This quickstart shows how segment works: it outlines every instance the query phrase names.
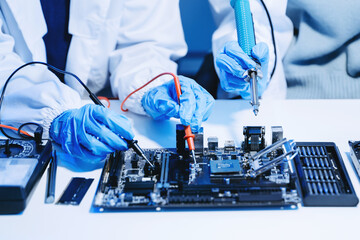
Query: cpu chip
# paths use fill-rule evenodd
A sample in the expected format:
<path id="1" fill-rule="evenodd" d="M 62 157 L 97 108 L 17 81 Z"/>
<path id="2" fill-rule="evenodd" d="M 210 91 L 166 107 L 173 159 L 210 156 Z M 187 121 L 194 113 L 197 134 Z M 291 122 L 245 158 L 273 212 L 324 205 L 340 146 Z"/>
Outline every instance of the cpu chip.
<path id="1" fill-rule="evenodd" d="M 210 160 L 210 170 L 212 174 L 227 173 L 232 173 L 239 172 L 240 170 L 240 164 L 238 160 L 231 159 L 229 160 Z"/>

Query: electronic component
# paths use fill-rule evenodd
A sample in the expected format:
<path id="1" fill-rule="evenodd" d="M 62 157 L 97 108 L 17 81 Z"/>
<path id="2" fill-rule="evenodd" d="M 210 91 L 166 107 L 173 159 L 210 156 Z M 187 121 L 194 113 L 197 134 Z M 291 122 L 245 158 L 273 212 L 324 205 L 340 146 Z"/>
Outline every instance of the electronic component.
<path id="1" fill-rule="evenodd" d="M 218 138 L 216 137 L 209 137 L 208 140 L 208 151 L 216 151 L 218 147 Z"/>
<path id="2" fill-rule="evenodd" d="M 196 155 L 197 163 L 193 162 L 188 150 L 184 147 L 183 128 L 178 127 L 176 133 L 178 142 L 176 149 L 144 149 L 149 161 L 154 165 L 154 169 L 143 159 L 138 157 L 132 150 L 111 154 L 104 167 L 93 203 L 93 211 L 153 210 L 191 208 L 249 208 L 267 207 L 296 208 L 300 202 L 305 206 L 356 206 L 358 201 L 343 164 L 342 160 L 334 143 L 296 143 L 283 137 L 282 127 L 272 127 L 274 144 L 265 147 L 264 137 L 265 127 L 244 127 L 244 142 L 241 149 L 235 146 L 235 141 L 226 141 L 224 147 L 218 147 L 218 137 L 208 137 L 208 147 Z M 115 173 L 116 179 L 112 177 Z"/>
<path id="3" fill-rule="evenodd" d="M 355 168 L 359 178 L 360 178 L 360 141 L 349 141 L 350 151 L 350 155 L 353 165 Z"/>
<path id="4" fill-rule="evenodd" d="M 238 173 L 241 171 L 240 162 L 236 159 L 233 160 L 231 159 L 227 160 L 210 160 L 210 172 L 211 174 L 224 173 Z"/>
<path id="5" fill-rule="evenodd" d="M 55 150 L 52 155 L 52 157 L 48 171 L 47 181 L 45 197 L 45 203 L 50 204 L 48 203 L 53 203 L 55 199 L 55 191 L 56 181 L 57 163 L 57 155 Z"/>
<path id="6" fill-rule="evenodd" d="M 229 140 L 225 141 L 224 147 L 224 151 L 227 152 L 234 152 L 236 150 L 235 145 L 235 144 L 234 140 Z"/>
<path id="7" fill-rule="evenodd" d="M 283 139 L 283 130 L 281 126 L 273 126 L 271 127 L 272 133 L 272 144 L 274 144 L 274 143 L 279 141 Z"/>
<path id="8" fill-rule="evenodd" d="M 50 141 L 46 140 L 37 143 L 33 140 L 8 140 L 0 140 L 0 214 L 14 214 L 22 212 L 25 208 L 32 191 L 44 172 L 50 160 L 52 147 Z"/>
<path id="9" fill-rule="evenodd" d="M 195 154 L 203 154 L 204 148 L 203 132 L 203 128 L 201 127 L 198 132 L 194 133 L 194 140 L 195 150 Z"/>
<path id="10" fill-rule="evenodd" d="M 164 209 L 193 208 L 266 207 L 296 207 L 301 202 L 296 185 L 296 172 L 290 167 L 292 159 L 298 152 L 293 149 L 295 145 L 290 141 L 283 139 L 260 152 L 246 152 L 236 147 L 234 141 L 227 141 L 224 148 L 218 146 L 218 141 L 216 137 L 210 138 L 208 142 L 209 147 L 196 155 L 197 163 L 194 163 L 188 149 L 184 149 L 183 128 L 177 126 L 176 133 L 178 142 L 176 149 L 144 149 L 145 154 L 154 166 L 154 169 L 144 160 L 140 158 L 131 150 L 111 154 L 104 167 L 93 203 L 93 211 L 109 211 L 149 209 L 157 210 Z M 262 145 L 264 127 L 248 127 L 251 134 L 259 134 L 257 138 Z M 117 177 L 112 180 L 111 176 L 115 173 Z"/>
<path id="11" fill-rule="evenodd" d="M 297 146 L 299 150 L 299 155 L 295 157 L 295 163 L 298 174 L 302 192 L 304 206 L 356 206 L 358 203 L 358 199 L 353 188 L 341 157 L 335 144 L 333 143 L 324 143 L 319 142 L 315 143 L 299 142 Z"/>
<path id="12" fill-rule="evenodd" d="M 90 178 L 89 179 L 83 178 L 75 177 L 73 178 L 72 178 L 69 184 L 62 195 L 57 203 L 57 204 L 72 205 L 79 205 L 89 188 L 94 179 Z"/>
<path id="13" fill-rule="evenodd" d="M 253 151 L 258 151 L 262 150 L 265 146 L 265 141 L 264 137 L 265 131 L 265 127 L 260 127 L 246 126 L 248 127 L 244 127 L 243 132 L 245 139 L 243 143 L 243 147 L 244 151 L 248 152 Z"/>

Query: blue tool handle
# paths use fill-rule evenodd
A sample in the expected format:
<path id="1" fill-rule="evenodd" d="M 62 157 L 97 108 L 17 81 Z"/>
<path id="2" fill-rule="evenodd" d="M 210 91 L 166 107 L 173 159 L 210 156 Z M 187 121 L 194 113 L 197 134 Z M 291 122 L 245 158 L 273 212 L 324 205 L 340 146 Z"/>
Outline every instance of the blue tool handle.
<path id="1" fill-rule="evenodd" d="M 234 9 L 235 13 L 236 26 L 239 46 L 240 46 L 247 55 L 251 56 L 251 50 L 255 44 L 255 37 L 253 23 L 250 8 L 249 0 L 231 0 L 231 5 Z"/>

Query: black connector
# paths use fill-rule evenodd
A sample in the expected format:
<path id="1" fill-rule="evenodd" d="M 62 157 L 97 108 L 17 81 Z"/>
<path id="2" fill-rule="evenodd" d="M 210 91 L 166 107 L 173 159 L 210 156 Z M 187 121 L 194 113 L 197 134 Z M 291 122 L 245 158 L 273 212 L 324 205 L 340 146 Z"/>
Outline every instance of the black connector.
<path id="1" fill-rule="evenodd" d="M 34 134 L 34 139 L 37 145 L 40 145 L 42 141 L 43 132 L 43 128 L 42 126 L 38 126 L 35 131 Z"/>

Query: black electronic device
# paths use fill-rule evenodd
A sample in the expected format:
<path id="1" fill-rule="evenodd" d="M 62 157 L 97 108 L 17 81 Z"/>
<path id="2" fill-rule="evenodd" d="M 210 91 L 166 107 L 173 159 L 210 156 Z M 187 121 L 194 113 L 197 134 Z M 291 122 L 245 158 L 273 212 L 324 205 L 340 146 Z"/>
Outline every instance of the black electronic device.
<path id="1" fill-rule="evenodd" d="M 301 187 L 302 197 L 304 206 L 355 206 L 358 204 L 358 200 L 345 167 L 341 156 L 336 145 L 330 142 L 300 142 L 296 143 L 300 153 L 294 159 L 296 165 Z"/>
<path id="2" fill-rule="evenodd" d="M 360 141 L 349 141 L 350 150 L 350 154 L 351 160 L 358 176 L 360 179 Z"/>
<path id="3" fill-rule="evenodd" d="M 90 178 L 89 179 L 78 177 L 74 177 L 76 178 L 72 178 L 68 186 L 65 190 L 64 192 L 57 203 L 57 204 L 70 205 L 80 205 L 81 202 L 87 191 L 92 183 L 94 179 Z"/>
<path id="4" fill-rule="evenodd" d="M 22 212 L 25 208 L 27 203 L 34 188 L 44 172 L 50 160 L 52 147 L 50 140 L 44 140 L 38 143 L 33 140 L 18 140 L 4 139 L 0 141 L 0 214 L 14 214 Z"/>
<path id="5" fill-rule="evenodd" d="M 224 147 L 219 147 L 217 137 L 208 137 L 208 148 L 203 147 L 203 131 L 201 130 L 195 135 L 196 149 L 196 163 L 194 163 L 185 146 L 184 134 L 182 126 L 177 126 L 176 133 L 177 144 L 175 149 L 146 149 L 145 153 L 154 166 L 152 167 L 132 151 L 118 152 L 111 155 L 104 167 L 93 203 L 94 210 L 103 211 L 142 210 L 151 210 L 193 208 L 229 208 L 252 207 L 296 207 L 301 200 L 297 191 L 297 180 L 294 166 L 290 167 L 292 163 L 291 159 L 296 155 L 294 144 L 289 141 L 282 139 L 273 145 L 265 148 L 263 127 L 244 127 L 244 133 L 247 144 L 243 144 L 242 148 L 236 147 L 234 141 L 225 141 Z"/>

